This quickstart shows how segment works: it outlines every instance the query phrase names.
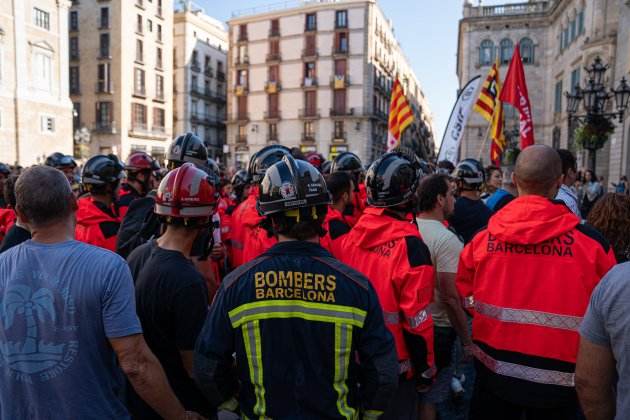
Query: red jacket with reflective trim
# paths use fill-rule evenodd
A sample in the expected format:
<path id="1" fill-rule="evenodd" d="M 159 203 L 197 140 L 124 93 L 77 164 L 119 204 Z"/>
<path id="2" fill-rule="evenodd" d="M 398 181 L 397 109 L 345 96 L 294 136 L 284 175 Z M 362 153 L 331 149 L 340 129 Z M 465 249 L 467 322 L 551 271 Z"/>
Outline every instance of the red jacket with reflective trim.
<path id="1" fill-rule="evenodd" d="M 9 230 L 14 224 L 16 220 L 16 216 L 15 211 L 11 208 L 4 208 L 0 210 L 0 243 L 6 234 Z"/>
<path id="2" fill-rule="evenodd" d="M 75 231 L 76 240 L 104 248 L 115 252 L 116 248 L 117 235 L 120 224 L 120 219 L 116 214 L 113 207 L 107 208 L 104 204 L 94 201 L 89 195 L 78 199 L 78 209 L 76 213 L 77 223 Z"/>
<path id="3" fill-rule="evenodd" d="M 399 360 L 405 367 L 411 361 L 417 374 L 425 373 L 433 367 L 433 322 L 428 309 L 433 297 L 435 271 L 431 264 L 430 252 L 422 240 L 416 225 L 410 220 L 399 220 L 384 209 L 368 207 L 355 227 L 343 237 L 342 252 L 337 257 L 343 262 L 363 273 L 371 282 L 376 290 L 383 309 L 387 326 L 394 336 Z"/>
<path id="4" fill-rule="evenodd" d="M 341 212 L 331 206 L 328 206 L 328 210 L 326 216 L 323 227 L 326 232 L 325 236 L 320 238 L 320 245 L 329 251 L 334 257 L 339 259 L 343 250 L 342 243 L 343 237 L 352 229 Z"/>
<path id="5" fill-rule="evenodd" d="M 522 196 L 512 201 L 492 217 L 487 228 L 476 235 L 461 253 L 456 283 L 464 302 L 474 303 L 473 339 L 483 351 L 496 360 L 551 371 L 550 382 L 563 376 L 553 372 L 573 372 L 579 340 L 577 329 L 587 307 L 591 293 L 604 274 L 616 263 L 612 249 L 600 233 L 588 225 L 581 225 L 579 219 L 563 204 L 538 196 Z"/>
<path id="6" fill-rule="evenodd" d="M 243 247 L 244 227 L 242 223 L 245 214 L 249 213 L 250 208 L 256 209 L 257 189 L 252 188 L 250 195 L 235 208 L 232 214 L 231 223 L 231 243 L 230 256 L 231 266 L 235 268 L 241 265 L 243 261 Z"/>

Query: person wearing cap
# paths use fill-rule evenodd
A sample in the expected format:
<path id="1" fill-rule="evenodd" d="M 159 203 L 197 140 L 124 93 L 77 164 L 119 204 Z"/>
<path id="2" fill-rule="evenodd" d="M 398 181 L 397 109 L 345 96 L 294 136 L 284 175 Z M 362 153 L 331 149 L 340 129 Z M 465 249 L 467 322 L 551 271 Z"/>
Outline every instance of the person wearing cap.
<path id="1" fill-rule="evenodd" d="M 260 187 L 259 210 L 279 242 L 259 257 L 233 271 L 223 281 L 197 343 L 194 362 L 194 376 L 201 389 L 214 405 L 240 413 L 242 418 L 286 418 L 377 419 L 388 404 L 396 388 L 398 369 L 392 337 L 385 327 L 381 308 L 374 289 L 363 275 L 334 259 L 318 242 L 330 199 L 323 176 L 307 161 L 298 161 L 287 155 L 268 169 Z"/>
<path id="2" fill-rule="evenodd" d="M 115 205 L 117 198 L 117 192 L 120 182 L 123 177 L 123 166 L 116 155 L 97 155 L 89 159 L 83 167 L 81 178 L 82 187 L 87 194 L 80 198 L 78 202 L 76 233 L 76 239 L 83 242 L 104 248 L 115 252 L 118 232 L 120 225 L 120 218 Z"/>
<path id="3" fill-rule="evenodd" d="M 209 301 L 205 279 L 189 259 L 195 238 L 207 227 L 216 209 L 218 194 L 207 173 L 197 168 L 191 163 L 186 164 L 170 172 L 162 181 L 157 192 L 154 211 L 166 227 L 165 231 L 158 239 L 142 246 L 150 248 L 150 254 L 135 277 L 137 311 L 148 346 L 163 366 L 170 384 L 178 398 L 187 410 L 195 411 L 206 416 L 211 415 L 210 406 L 192 380 L 192 365 L 194 344 L 206 318 Z M 135 418 L 148 419 L 159 419 L 158 415 L 132 392 L 128 399 L 129 410 Z M 141 253 L 132 253 L 128 262 L 133 266 Z"/>
<path id="4" fill-rule="evenodd" d="M 120 187 L 118 194 L 118 199 L 117 204 L 121 220 L 125 216 L 132 201 L 138 198 L 144 197 L 151 191 L 156 173 L 160 170 L 160 165 L 155 159 L 146 153 L 141 151 L 135 151 L 130 154 L 125 163 L 126 180 Z"/>
<path id="5" fill-rule="evenodd" d="M 399 365 L 399 391 L 384 415 L 385 419 L 409 419 L 417 417 L 419 394 L 426 391 L 431 384 L 435 372 L 433 350 L 433 323 L 429 308 L 433 295 L 435 271 L 432 265 L 430 251 L 422 240 L 412 217 L 416 207 L 415 191 L 421 176 L 420 163 L 414 155 L 400 152 L 390 152 L 374 162 L 367 172 L 366 181 L 368 207 L 352 230 L 344 238 L 342 251 L 339 256 L 340 260 L 364 274 L 375 288 L 383 308 L 385 321 L 395 340 Z"/>

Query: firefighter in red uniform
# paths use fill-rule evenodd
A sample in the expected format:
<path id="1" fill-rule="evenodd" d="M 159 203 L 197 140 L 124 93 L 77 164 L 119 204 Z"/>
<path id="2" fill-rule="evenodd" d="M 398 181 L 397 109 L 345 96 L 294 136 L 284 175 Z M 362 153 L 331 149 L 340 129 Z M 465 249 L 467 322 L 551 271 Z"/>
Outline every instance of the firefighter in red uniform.
<path id="1" fill-rule="evenodd" d="M 127 177 L 126 182 L 122 184 L 118 192 L 118 202 L 117 202 L 119 214 L 121 219 L 126 215 L 129 206 L 134 199 L 144 197 L 151 191 L 153 185 L 156 172 L 160 170 L 160 165 L 156 160 L 146 153 L 141 151 L 135 151 L 129 155 L 125 164 L 125 169 Z"/>
<path id="2" fill-rule="evenodd" d="M 123 165 L 115 155 L 97 155 L 89 159 L 84 166 L 81 175 L 81 183 L 84 190 L 88 194 L 80 198 L 78 202 L 76 233 L 76 239 L 83 242 L 104 248 L 115 252 L 118 230 L 120 226 L 120 218 L 117 213 L 115 204 L 116 200 L 116 192 L 123 175 Z"/>
<path id="3" fill-rule="evenodd" d="M 259 186 L 268 168 L 279 161 L 286 155 L 291 155 L 289 148 L 279 145 L 269 145 L 253 155 L 249 162 L 248 169 L 249 181 L 252 185 L 249 196 L 237 208 L 233 213 L 232 236 L 233 267 L 236 267 L 257 257 L 276 243 L 276 239 L 269 236 L 266 230 L 259 226 L 264 219 L 258 212 L 256 203 L 258 198 Z"/>
<path id="4" fill-rule="evenodd" d="M 326 183 L 333 202 L 328 207 L 328 211 L 323 226 L 326 234 L 320 238 L 320 244 L 338 259 L 343 249 L 342 244 L 343 238 L 351 229 L 343 214 L 346 207 L 353 202 L 354 186 L 352 179 L 346 172 L 336 172 L 328 176 Z"/>
<path id="5" fill-rule="evenodd" d="M 363 169 L 362 162 L 356 154 L 349 152 L 343 152 L 336 157 L 331 166 L 330 173 L 341 172 L 346 172 L 351 176 L 354 184 L 354 189 L 353 202 L 345 208 L 344 214 L 348 223 L 352 226 L 356 224 L 366 207 L 367 203 L 367 195 L 365 186 L 363 182 Z"/>
<path id="6" fill-rule="evenodd" d="M 368 207 L 359 221 L 343 240 L 343 251 L 339 256 L 342 261 L 366 275 L 374 286 L 381 302 L 386 323 L 395 338 L 401 374 L 398 394 L 391 406 L 391 410 L 385 413 L 385 419 L 417 418 L 418 398 L 417 391 L 425 391 L 431 383 L 435 370 L 433 360 L 433 323 L 428 307 L 432 300 L 435 274 L 431 262 L 430 252 L 422 240 L 411 216 L 415 205 L 414 194 L 421 175 L 418 162 L 412 162 L 401 153 L 391 152 L 374 162 L 368 170 L 366 181 L 368 196 Z"/>
<path id="7" fill-rule="evenodd" d="M 234 212 L 237 207 L 249 194 L 249 189 L 247 171 L 243 170 L 239 170 L 232 177 L 230 184 L 232 191 L 220 202 L 218 210 L 221 218 L 221 237 L 226 247 L 227 255 L 229 256 L 230 266 L 232 265 L 231 261 L 233 261 L 232 240 L 233 216 Z"/>
<path id="8" fill-rule="evenodd" d="M 615 263 L 613 251 L 602 235 L 593 228 L 582 223 L 563 203 L 553 201 L 562 178 L 561 160 L 556 151 L 544 144 L 527 147 L 518 157 L 513 178 L 520 195 L 492 217 L 487 228 L 478 233 L 462 252 L 456 282 L 465 307 L 474 315 L 472 337 L 474 343 L 468 349 L 476 358 L 477 379 L 471 410 L 471 419 L 575 419 L 579 410 L 574 384 L 574 375 L 579 336 L 578 330 L 592 291 L 601 278 Z"/>

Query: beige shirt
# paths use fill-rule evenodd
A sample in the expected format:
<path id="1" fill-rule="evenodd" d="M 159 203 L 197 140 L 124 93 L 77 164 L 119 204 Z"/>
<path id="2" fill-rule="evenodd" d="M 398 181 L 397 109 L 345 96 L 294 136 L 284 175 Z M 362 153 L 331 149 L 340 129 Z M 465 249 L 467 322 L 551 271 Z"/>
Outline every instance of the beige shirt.
<path id="1" fill-rule="evenodd" d="M 441 327 L 451 327 L 444 304 L 440 303 L 440 296 L 437 281 L 437 272 L 450 273 L 456 273 L 459 261 L 459 256 L 464 246 L 461 240 L 451 231 L 445 227 L 443 223 L 435 220 L 423 219 L 418 218 L 417 223 L 421 237 L 429 249 L 436 274 L 435 285 L 434 301 L 431 307 L 431 311 L 435 325 Z"/>

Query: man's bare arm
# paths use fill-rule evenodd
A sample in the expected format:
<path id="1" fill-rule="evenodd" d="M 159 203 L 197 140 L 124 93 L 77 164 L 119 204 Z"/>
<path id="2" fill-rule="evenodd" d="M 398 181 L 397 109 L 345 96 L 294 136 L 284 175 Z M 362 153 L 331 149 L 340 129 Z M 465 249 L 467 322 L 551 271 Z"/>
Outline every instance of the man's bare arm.
<path id="1" fill-rule="evenodd" d="M 578 395 L 584 414 L 588 420 L 614 420 L 616 410 L 614 389 L 616 373 L 614 355 L 609 347 L 595 344 L 582 337 L 581 339 L 576 368 L 575 381 Z"/>

